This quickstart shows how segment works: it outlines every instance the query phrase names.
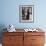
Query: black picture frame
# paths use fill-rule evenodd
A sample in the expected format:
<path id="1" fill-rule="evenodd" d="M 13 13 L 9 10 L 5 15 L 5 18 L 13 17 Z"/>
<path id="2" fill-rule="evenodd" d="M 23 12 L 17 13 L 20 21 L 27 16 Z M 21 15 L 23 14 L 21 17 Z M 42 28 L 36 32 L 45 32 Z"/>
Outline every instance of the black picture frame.
<path id="1" fill-rule="evenodd" d="M 34 5 L 20 5 L 19 8 L 19 21 L 22 22 L 26 23 L 33 22 L 34 22 Z"/>

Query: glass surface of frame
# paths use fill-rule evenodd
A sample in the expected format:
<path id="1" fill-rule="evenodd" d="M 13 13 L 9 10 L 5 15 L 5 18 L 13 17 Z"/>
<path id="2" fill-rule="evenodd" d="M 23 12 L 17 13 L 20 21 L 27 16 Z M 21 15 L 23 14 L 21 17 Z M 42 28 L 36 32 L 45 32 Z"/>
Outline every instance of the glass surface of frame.
<path id="1" fill-rule="evenodd" d="M 22 22 L 26 23 L 30 22 L 34 22 L 34 5 L 20 5 L 19 8 L 19 21 Z"/>

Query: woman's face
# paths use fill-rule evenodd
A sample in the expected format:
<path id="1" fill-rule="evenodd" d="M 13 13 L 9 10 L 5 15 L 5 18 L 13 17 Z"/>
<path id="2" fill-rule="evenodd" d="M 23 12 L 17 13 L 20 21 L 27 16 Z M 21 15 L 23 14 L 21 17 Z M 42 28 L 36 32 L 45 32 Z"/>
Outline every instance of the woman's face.
<path id="1" fill-rule="evenodd" d="M 27 15 L 27 9 L 25 9 L 25 15 Z"/>

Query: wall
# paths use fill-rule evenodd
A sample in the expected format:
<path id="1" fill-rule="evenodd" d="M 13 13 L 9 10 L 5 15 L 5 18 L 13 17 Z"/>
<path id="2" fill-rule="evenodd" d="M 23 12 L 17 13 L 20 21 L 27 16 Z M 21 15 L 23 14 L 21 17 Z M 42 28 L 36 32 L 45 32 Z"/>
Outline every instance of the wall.
<path id="1" fill-rule="evenodd" d="M 9 25 L 9 24 L 13 24 L 15 27 L 16 28 L 34 28 L 38 27 L 42 28 L 46 33 L 46 20 L 45 22 L 46 18 L 46 7 L 45 3 L 46 5 L 46 0 L 0 0 L 0 32 L 3 26 L 3 29 L 5 27 Z M 34 23 L 20 23 L 19 20 L 19 5 L 33 5 L 34 3 Z"/>
<path id="2" fill-rule="evenodd" d="M 45 7 L 46 1 L 44 0 L 37 0 L 39 1 L 35 0 L 36 1 L 32 0 L 0 0 L 1 7 L 0 5 L 1 9 L 0 20 L 0 26 L 2 24 L 6 26 L 10 24 L 12 24 L 17 28 L 27 28 L 31 27 L 29 28 L 34 27 L 39 27 L 39 25 L 42 27 L 46 28 L 46 21 L 45 23 L 46 17 L 46 5 Z M 34 23 L 20 23 L 19 20 L 19 5 L 33 5 L 34 3 Z M 16 22 L 16 20 L 17 20 L 17 21 Z"/>

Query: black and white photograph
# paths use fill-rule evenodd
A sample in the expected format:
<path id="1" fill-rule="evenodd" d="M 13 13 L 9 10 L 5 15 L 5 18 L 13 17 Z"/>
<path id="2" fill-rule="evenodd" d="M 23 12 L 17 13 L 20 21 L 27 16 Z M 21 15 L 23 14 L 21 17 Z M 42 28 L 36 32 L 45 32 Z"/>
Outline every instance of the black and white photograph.
<path id="1" fill-rule="evenodd" d="M 34 20 L 32 19 L 34 19 L 33 15 L 34 17 L 34 13 L 33 9 L 34 11 L 34 6 L 32 5 L 20 5 L 19 10 L 20 17 L 18 18 L 20 18 L 20 22 L 33 22 Z"/>

